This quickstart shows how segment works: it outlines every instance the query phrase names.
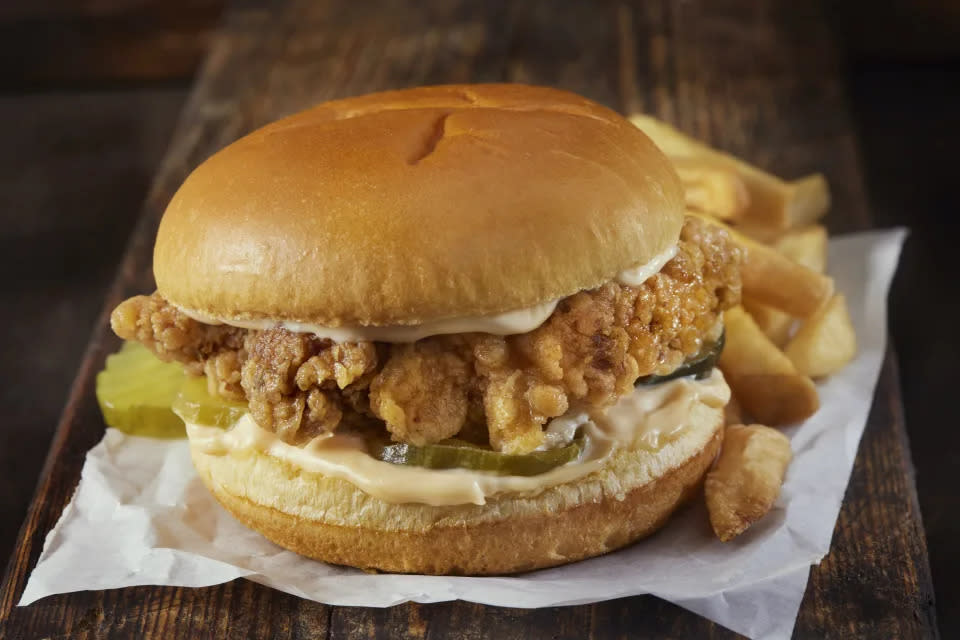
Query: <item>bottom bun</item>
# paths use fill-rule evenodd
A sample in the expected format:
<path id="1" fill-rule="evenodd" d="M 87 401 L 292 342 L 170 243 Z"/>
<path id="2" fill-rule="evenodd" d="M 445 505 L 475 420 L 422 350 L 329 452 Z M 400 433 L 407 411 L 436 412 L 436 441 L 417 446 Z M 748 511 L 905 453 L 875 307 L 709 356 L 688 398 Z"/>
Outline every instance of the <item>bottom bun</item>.
<path id="1" fill-rule="evenodd" d="M 644 450 L 616 451 L 603 469 L 571 482 L 551 487 L 534 496 L 504 494 L 492 497 L 483 505 L 431 506 L 417 503 L 391 504 L 372 497 L 346 481 L 300 470 L 280 459 L 249 449 L 215 456 L 191 446 L 195 468 L 216 499 L 241 522 L 277 544 L 305 556 L 336 564 L 401 573 L 486 575 L 513 573 L 563 564 L 609 552 L 655 532 L 698 487 L 719 451 L 723 432 L 723 409 L 696 402 L 683 433 L 656 452 Z"/>

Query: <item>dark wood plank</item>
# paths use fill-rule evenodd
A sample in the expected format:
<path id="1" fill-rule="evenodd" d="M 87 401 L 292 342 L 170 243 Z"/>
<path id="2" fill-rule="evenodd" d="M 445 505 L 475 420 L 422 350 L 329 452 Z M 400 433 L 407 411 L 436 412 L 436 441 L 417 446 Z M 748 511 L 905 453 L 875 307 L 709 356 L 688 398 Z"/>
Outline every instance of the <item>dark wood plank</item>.
<path id="1" fill-rule="evenodd" d="M 812 573 L 799 619 L 799 628 L 809 630 L 810 637 L 822 637 L 830 633 L 845 637 L 931 637 L 937 633 L 933 587 L 904 423 L 895 358 L 891 352 L 885 361 L 874 403 L 834 535 L 831 552 Z"/>
<path id="2" fill-rule="evenodd" d="M 150 289 L 150 245 L 161 210 L 185 174 L 206 155 L 254 126 L 319 100 L 377 89 L 440 82 L 508 80 L 553 84 L 575 90 L 618 108 L 644 107 L 705 138 L 787 176 L 823 169 L 834 186 L 836 205 L 829 221 L 834 231 L 862 228 L 869 222 L 857 155 L 832 44 L 819 4 L 733 1 L 597 3 L 430 2 L 414 7 L 386 1 L 375 11 L 366 3 L 288 1 L 272 15 L 257 1 L 236 4 L 218 35 L 133 237 L 103 313 L 126 295 Z M 461 603 L 406 605 L 386 610 L 336 608 L 302 601 L 244 582 L 197 590 L 146 588 L 54 597 L 24 609 L 12 609 L 47 532 L 74 488 L 84 454 L 102 430 L 92 393 L 92 376 L 115 344 L 102 316 L 62 420 L 40 486 L 0 593 L 0 630 L 12 636 L 133 637 L 189 638 L 221 630 L 296 638 L 324 634 L 334 637 L 442 637 L 455 633 L 468 637 L 613 637 L 652 634 L 680 637 L 729 637 L 733 634 L 664 602 L 646 596 L 581 607 L 523 611 Z M 814 570 L 796 636 L 930 637 L 935 634 L 929 571 L 909 465 L 893 362 L 889 359 L 829 558 Z"/>
<path id="3" fill-rule="evenodd" d="M 960 49 L 960 43 L 956 36 L 960 27 L 960 4 L 946 0 L 888 0 L 882 3 L 839 1 L 829 2 L 846 40 L 845 45 L 856 58 L 870 60 L 929 63 L 949 59 L 957 60 Z"/>
<path id="4" fill-rule="evenodd" d="M 639 102 L 647 110 L 662 114 L 686 130 L 787 177 L 820 170 L 828 174 L 835 202 L 827 221 L 832 233 L 866 228 L 870 221 L 854 130 L 846 107 L 839 61 L 821 10 L 813 3 L 769 3 L 765 8 L 738 2 L 723 2 L 723 11 L 705 12 L 693 3 L 676 3 L 667 7 L 645 2 L 635 19 L 646 25 L 661 25 L 649 42 L 649 55 L 638 54 L 638 74 L 653 78 L 634 99 L 627 88 L 626 102 Z M 799 637 L 823 637 L 835 632 L 847 637 L 927 637 L 936 633 L 932 584 L 905 429 L 893 356 L 885 363 L 872 412 L 834 536 L 831 554 L 812 572 L 796 632 Z"/>
<path id="5" fill-rule="evenodd" d="M 35 499 L 22 530 L 16 554 L 11 558 L 5 583 L 22 590 L 22 578 L 27 566 L 34 563 L 42 545 L 44 532 L 52 526 L 76 485 L 84 454 L 102 435 L 103 427 L 93 393 L 93 378 L 107 353 L 115 349 L 118 343 L 106 328 L 108 308 L 128 292 L 153 288 L 150 261 L 152 242 L 160 212 L 187 172 L 213 150 L 227 143 L 253 124 L 248 120 L 240 120 L 228 104 L 243 97 L 237 90 L 237 82 L 218 81 L 219 71 L 224 65 L 233 66 L 248 79 L 265 78 L 271 68 L 257 30 L 268 17 L 264 10 L 238 8 L 228 20 L 205 66 L 205 73 L 210 79 L 199 86 L 192 96 L 173 142 L 155 180 L 146 204 L 129 242 L 126 253 L 97 322 L 97 327 L 66 405 L 45 465 Z M 0 618 L 4 618 L 15 602 L 13 590 L 4 590 L 0 602 Z"/>
<path id="6" fill-rule="evenodd" d="M 216 25 L 224 4 L 224 0 L 85 0 L 69 2 L 47 0 L 40 2 L 9 2 L 0 7 L 0 71 L 6 90 L 44 87 L 84 86 L 152 81 L 189 80 L 204 57 L 212 31 Z"/>
<path id="7" fill-rule="evenodd" d="M 169 135 L 188 92 L 187 86 L 175 88 L 69 93 L 60 92 L 0 97 L 0 136 L 9 152 L 0 156 L 0 272 L 10 274 L 0 291 L 0 309 L 4 310 L 3 329 L 0 333 L 0 406 L 4 407 L 0 438 L 0 465 L 5 483 L 0 494 L 0 558 L 9 558 L 32 495 L 58 419 L 102 303 L 102 297 L 114 274 L 143 198 L 169 141 Z"/>
<path id="8" fill-rule="evenodd" d="M 960 129 L 953 125 L 960 108 L 960 59 L 950 66 L 914 68 L 869 65 L 855 74 L 851 90 L 857 125 L 861 133 L 865 171 L 876 220 L 882 225 L 910 225 L 911 231 L 890 300 L 891 332 L 901 356 L 899 364 L 906 418 L 937 601 L 937 620 L 943 638 L 960 638 L 960 555 L 956 551 L 956 542 L 960 535 L 960 494 L 957 490 L 955 469 L 960 458 L 960 431 L 947 427 L 956 409 L 953 371 L 959 354 L 954 321 L 960 311 L 960 299 L 943 293 L 955 290 L 960 273 L 955 240 L 960 234 L 960 218 L 956 214 L 954 150 L 960 146 Z"/>

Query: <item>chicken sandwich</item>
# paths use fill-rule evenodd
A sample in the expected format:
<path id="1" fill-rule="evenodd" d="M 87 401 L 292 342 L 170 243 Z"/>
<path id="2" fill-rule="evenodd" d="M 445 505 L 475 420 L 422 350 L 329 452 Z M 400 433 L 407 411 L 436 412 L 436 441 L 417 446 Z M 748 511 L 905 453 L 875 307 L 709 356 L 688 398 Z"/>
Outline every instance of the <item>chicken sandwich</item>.
<path id="1" fill-rule="evenodd" d="M 144 344 L 162 360 L 179 362 L 195 379 L 175 407 L 187 425 L 195 467 L 214 496 L 239 520 L 286 548 L 328 562 L 397 572 L 499 574 L 560 564 L 610 551 L 654 531 L 701 481 L 719 450 L 729 391 L 715 363 L 723 343 L 723 311 L 740 302 L 739 252 L 723 229 L 685 216 L 682 187 L 670 163 L 643 133 L 613 111 L 568 92 L 520 85 L 465 85 L 394 91 L 329 102 L 261 128 L 215 154 L 192 173 L 170 202 L 160 225 L 153 258 L 157 293 L 127 299 L 111 315 L 116 334 Z"/>

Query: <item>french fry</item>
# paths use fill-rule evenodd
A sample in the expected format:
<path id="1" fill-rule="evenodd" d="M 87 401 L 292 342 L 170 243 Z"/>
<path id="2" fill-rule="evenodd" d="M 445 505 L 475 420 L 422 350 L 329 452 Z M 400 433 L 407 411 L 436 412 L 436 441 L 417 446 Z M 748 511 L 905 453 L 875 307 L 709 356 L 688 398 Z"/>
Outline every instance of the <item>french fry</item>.
<path id="1" fill-rule="evenodd" d="M 705 482 L 705 498 L 712 527 L 720 540 L 726 542 L 739 535 L 768 512 L 779 495 L 787 467 L 792 458 L 792 452 L 789 440 L 781 433 L 766 426 L 756 424 L 751 426 L 735 425 L 726 428 L 721 453 L 714 469 L 707 474 Z"/>
<path id="2" fill-rule="evenodd" d="M 745 234 L 758 236 L 769 235 L 769 230 L 783 230 L 813 224 L 829 210 L 831 200 L 828 185 L 823 174 L 813 174 L 791 181 L 784 181 L 771 175 L 749 167 L 754 170 L 752 174 L 741 173 L 751 195 L 751 205 L 743 216 Z"/>
<path id="3" fill-rule="evenodd" d="M 810 317 L 833 295 L 834 285 L 832 279 L 794 262 L 771 247 L 747 237 L 719 221 L 698 212 L 688 210 L 687 214 L 701 219 L 711 224 L 722 226 L 729 232 L 732 238 L 744 251 L 744 255 L 741 272 L 744 297 L 785 312 L 794 317 Z"/>
<path id="4" fill-rule="evenodd" d="M 742 302 L 744 308 L 752 317 L 761 330 L 777 347 L 782 348 L 790 338 L 796 319 L 784 312 L 764 304 L 755 301 L 746 297 Z"/>
<path id="5" fill-rule="evenodd" d="M 719 365 L 739 402 L 749 415 L 765 424 L 782 425 L 798 422 L 812 415 L 819 407 L 819 399 L 815 386 L 810 378 L 799 373 L 789 358 L 776 347 L 764 334 L 746 311 L 740 306 L 725 311 L 726 342 L 719 361 Z"/>
<path id="6" fill-rule="evenodd" d="M 793 181 L 786 181 L 759 169 L 731 155 L 714 149 L 680 132 L 673 127 L 646 114 L 634 114 L 629 117 L 630 121 L 644 132 L 670 159 L 685 158 L 697 158 L 718 166 L 734 170 L 742 179 L 751 198 L 742 216 L 746 229 L 768 235 L 772 231 L 783 231 L 789 228 L 813 223 L 825 214 L 830 205 L 830 194 L 825 178 L 820 174 L 815 174 Z"/>
<path id="7" fill-rule="evenodd" d="M 797 370 L 808 376 L 817 378 L 829 375 L 841 369 L 853 359 L 857 351 L 856 336 L 849 315 L 844 296 L 838 294 L 833 297 L 821 310 L 802 324 L 794 337 L 786 346 L 785 353 Z"/>
<path id="8" fill-rule="evenodd" d="M 830 298 L 834 290 L 833 280 L 796 263 L 764 245 L 757 243 L 745 244 L 740 240 L 741 245 L 745 248 L 741 274 L 742 274 L 743 295 L 797 317 L 810 317 Z"/>
<path id="9" fill-rule="evenodd" d="M 724 220 L 734 220 L 739 218 L 749 204 L 749 195 L 743 182 L 735 171 L 695 159 L 679 158 L 674 161 L 674 166 L 683 184 L 687 206 L 691 208 Z"/>
<path id="10" fill-rule="evenodd" d="M 780 237 L 775 241 L 774 246 L 779 252 L 798 263 L 818 273 L 824 273 L 826 267 L 827 253 L 827 231 L 822 225 L 811 225 L 790 231 Z"/>
<path id="11" fill-rule="evenodd" d="M 705 144 L 681 132 L 672 126 L 647 114 L 635 113 L 628 117 L 631 123 L 640 129 L 669 157 L 708 157 L 713 154 L 727 156 L 721 152 L 716 151 Z M 732 161 L 736 162 L 735 158 L 729 155 L 726 159 L 722 157 L 721 162 L 728 164 Z"/>

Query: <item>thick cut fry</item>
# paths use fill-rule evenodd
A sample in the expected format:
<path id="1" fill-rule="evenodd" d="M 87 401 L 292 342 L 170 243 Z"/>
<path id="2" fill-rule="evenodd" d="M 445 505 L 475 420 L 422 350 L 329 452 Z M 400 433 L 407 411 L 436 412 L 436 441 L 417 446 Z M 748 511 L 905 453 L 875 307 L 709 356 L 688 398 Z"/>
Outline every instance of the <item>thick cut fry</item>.
<path id="1" fill-rule="evenodd" d="M 792 181 L 784 181 L 755 169 L 753 176 L 741 172 L 751 197 L 751 204 L 743 217 L 743 227 L 746 234 L 761 237 L 769 237 L 771 231 L 778 231 L 813 224 L 830 209 L 830 193 L 825 177 L 821 174 L 814 174 Z"/>
<path id="2" fill-rule="evenodd" d="M 681 132 L 672 126 L 647 114 L 635 113 L 628 117 L 631 123 L 643 131 L 668 157 L 698 157 L 708 158 L 712 155 L 722 156 L 721 163 L 729 165 L 739 162 L 736 158 L 713 149 L 707 145 Z"/>
<path id="3" fill-rule="evenodd" d="M 789 341 L 793 327 L 796 322 L 795 318 L 784 312 L 764 304 L 755 301 L 746 297 L 743 301 L 743 306 L 766 336 L 777 346 L 781 348 Z"/>
<path id="4" fill-rule="evenodd" d="M 822 225 L 811 225 L 791 231 L 776 239 L 774 246 L 779 252 L 798 263 L 818 273 L 824 273 L 826 268 L 827 250 L 827 231 Z"/>
<path id="5" fill-rule="evenodd" d="M 747 237 L 719 221 L 698 212 L 688 210 L 688 215 L 695 216 L 712 224 L 723 226 L 730 233 L 732 238 L 743 250 L 744 254 L 741 269 L 743 293 L 744 297 L 780 310 L 796 317 L 810 317 L 833 295 L 834 285 L 832 279 L 794 262 L 771 247 Z"/>
<path id="6" fill-rule="evenodd" d="M 803 323 L 792 340 L 786 346 L 785 353 L 800 373 L 813 377 L 821 377 L 829 375 L 841 369 L 853 359 L 857 351 L 856 338 L 844 296 L 837 294 L 819 312 Z"/>
<path id="7" fill-rule="evenodd" d="M 834 290 L 833 280 L 794 262 L 766 246 L 752 241 L 752 244 L 740 244 L 745 247 L 742 268 L 743 295 L 797 317 L 810 317 L 830 298 Z"/>
<path id="8" fill-rule="evenodd" d="M 781 232 L 789 228 L 813 223 L 825 214 L 830 205 L 830 193 L 823 175 L 815 174 L 793 181 L 785 181 L 759 169 L 729 154 L 718 151 L 680 132 L 671 126 L 645 114 L 630 115 L 630 121 L 648 135 L 659 148 L 672 159 L 681 158 L 696 158 L 736 171 L 744 182 L 751 200 L 743 214 L 743 222 L 749 230 L 754 228 L 762 235 L 769 235 L 771 230 Z"/>
<path id="9" fill-rule="evenodd" d="M 712 527 L 720 540 L 726 542 L 739 535 L 768 512 L 779 495 L 787 467 L 792 458 L 790 442 L 782 433 L 763 425 L 734 425 L 726 428 L 722 450 L 715 468 L 708 473 L 705 482 L 705 498 Z"/>
<path id="10" fill-rule="evenodd" d="M 735 171 L 728 168 L 717 166 L 701 160 L 686 158 L 678 158 L 673 162 L 683 184 L 687 206 L 698 211 L 726 220 L 734 220 L 740 217 L 749 203 L 749 195 L 743 182 Z"/>
<path id="11" fill-rule="evenodd" d="M 810 378 L 799 373 L 793 364 L 764 334 L 742 307 L 735 307 L 725 312 L 726 342 L 720 358 L 719 365 L 738 400 L 747 413 L 755 419 L 770 425 L 783 425 L 798 422 L 812 415 L 819 407 L 819 400 L 815 386 Z"/>

